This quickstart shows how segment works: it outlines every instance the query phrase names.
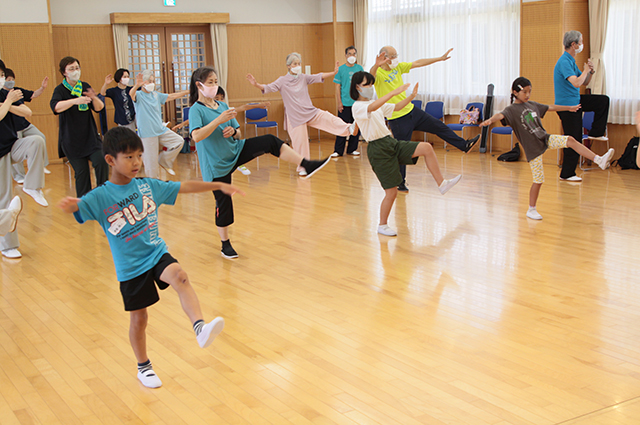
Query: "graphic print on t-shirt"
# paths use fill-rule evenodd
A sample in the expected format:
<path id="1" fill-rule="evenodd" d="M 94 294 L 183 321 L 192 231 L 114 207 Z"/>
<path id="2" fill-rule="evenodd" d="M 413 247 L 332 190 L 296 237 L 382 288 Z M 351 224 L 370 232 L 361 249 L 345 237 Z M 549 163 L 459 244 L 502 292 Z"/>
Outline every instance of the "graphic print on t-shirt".
<path id="1" fill-rule="evenodd" d="M 520 118 L 521 123 L 525 129 L 526 129 L 533 135 L 539 139 L 545 138 L 546 132 L 539 123 L 537 112 L 527 108 L 522 111 Z"/>
<path id="2" fill-rule="evenodd" d="M 396 79 L 399 72 L 398 68 L 394 69 L 388 74 L 388 77 L 383 81 L 386 83 L 391 83 Z"/>
<path id="3" fill-rule="evenodd" d="M 134 193 L 111 206 L 103 210 L 107 218 L 107 220 L 111 225 L 108 230 L 112 234 L 125 242 L 128 242 L 148 231 L 150 242 L 154 244 L 161 242 L 158 236 L 157 215 L 157 208 L 150 186 L 143 181 L 136 181 L 139 190 L 142 195 L 142 206 L 140 212 L 134 204 L 135 200 L 139 199 L 140 194 Z"/>

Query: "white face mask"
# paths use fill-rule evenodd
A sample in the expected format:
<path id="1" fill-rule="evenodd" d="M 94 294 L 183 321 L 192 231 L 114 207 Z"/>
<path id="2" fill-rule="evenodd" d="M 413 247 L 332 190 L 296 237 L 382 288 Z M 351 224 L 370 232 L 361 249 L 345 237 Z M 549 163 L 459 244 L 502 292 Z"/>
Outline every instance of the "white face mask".
<path id="1" fill-rule="evenodd" d="M 291 68 L 291 72 L 296 75 L 302 74 L 301 73 L 302 69 L 301 66 L 298 66 Z"/>
<path id="2" fill-rule="evenodd" d="M 15 80 L 11 80 L 13 81 L 4 81 L 4 87 L 9 90 L 14 88 L 15 86 Z M 3 77 L 1 78 L 0 79 L 0 83 L 6 79 Z M 2 84 L 0 84 L 0 87 L 1 87 Z"/>
<path id="3" fill-rule="evenodd" d="M 123 77 L 122 79 L 121 77 L 120 83 L 126 86 L 127 86 L 130 80 L 130 78 L 128 77 Z"/>
<path id="4" fill-rule="evenodd" d="M 374 96 L 374 87 L 372 86 L 361 86 L 359 89 L 360 95 L 368 99 L 372 99 Z"/>
<path id="5" fill-rule="evenodd" d="M 399 59 L 397 57 L 393 59 L 392 60 L 389 64 L 389 66 L 392 70 L 393 69 L 397 67 L 399 63 Z"/>
<path id="6" fill-rule="evenodd" d="M 356 58 L 355 56 L 351 56 L 347 58 L 347 62 L 350 64 L 354 64 L 356 62 Z"/>
<path id="7" fill-rule="evenodd" d="M 576 54 L 581 53 L 584 47 L 583 43 L 582 45 L 581 43 L 578 48 L 575 50 Z"/>
<path id="8" fill-rule="evenodd" d="M 144 89 L 149 92 L 153 92 L 155 89 L 155 83 L 148 83 L 143 86 Z"/>
<path id="9" fill-rule="evenodd" d="M 68 80 L 72 81 L 76 81 L 76 82 L 80 80 L 81 72 L 81 70 L 77 70 L 69 72 L 68 71 L 67 78 Z"/>
<path id="10" fill-rule="evenodd" d="M 6 80 L 4 76 L 2 77 L 0 77 L 0 88 L 4 87 L 5 86 L 5 82 Z M 6 87 L 7 89 L 11 89 L 13 87 Z"/>

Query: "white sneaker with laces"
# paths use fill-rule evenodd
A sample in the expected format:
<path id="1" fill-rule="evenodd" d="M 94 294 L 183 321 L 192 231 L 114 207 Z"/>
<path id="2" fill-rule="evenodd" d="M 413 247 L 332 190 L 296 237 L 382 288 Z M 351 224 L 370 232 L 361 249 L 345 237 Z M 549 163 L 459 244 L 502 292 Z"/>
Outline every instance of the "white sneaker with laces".
<path id="1" fill-rule="evenodd" d="M 237 169 L 244 175 L 251 175 L 251 171 L 245 166 L 239 166 Z"/>
<path id="2" fill-rule="evenodd" d="M 379 225 L 377 231 L 380 234 L 387 236 L 397 236 L 397 232 L 388 226 L 388 224 L 383 224 L 385 225 Z"/>
<path id="3" fill-rule="evenodd" d="M 138 372 L 137 376 L 143 385 L 149 388 L 157 388 L 163 385 L 161 381 L 152 369 L 149 369 L 143 372 Z"/>
<path id="4" fill-rule="evenodd" d="M 221 317 L 217 317 L 209 323 L 203 326 L 201 332 L 196 338 L 200 347 L 205 348 L 209 346 L 213 341 L 222 331 L 224 327 L 224 319 Z"/>
<path id="5" fill-rule="evenodd" d="M 459 182 L 462 176 L 463 175 L 459 175 L 451 179 L 447 180 L 447 179 L 443 180 L 443 181 L 439 187 L 439 189 L 440 193 L 444 195 L 446 193 Z"/>
<path id="6" fill-rule="evenodd" d="M 573 176 L 568 178 L 564 178 L 560 177 L 561 182 L 562 181 L 573 182 L 582 182 L 582 178 L 576 175 Z"/>
<path id="7" fill-rule="evenodd" d="M 28 195 L 32 197 L 38 204 L 44 207 L 46 207 L 49 205 L 43 194 L 42 189 L 27 189 L 23 187 L 23 191 Z"/>
<path id="8" fill-rule="evenodd" d="M 526 216 L 527 217 L 534 220 L 542 220 L 543 217 L 539 214 L 535 208 L 531 209 L 531 208 L 527 211 Z"/>
<path id="9" fill-rule="evenodd" d="M 18 249 L 13 248 L 11 249 L 2 250 L 1 252 L 4 257 L 11 259 L 18 259 L 22 257 L 22 255 Z"/>
<path id="10" fill-rule="evenodd" d="M 603 171 L 609 167 L 614 153 L 614 149 L 610 148 L 603 156 L 599 157 L 599 161 L 595 161 Z"/>
<path id="11" fill-rule="evenodd" d="M 8 209 L 12 214 L 12 223 L 9 232 L 15 231 L 17 224 L 18 217 L 23 207 L 21 199 L 19 196 L 15 196 L 10 203 Z"/>
<path id="12" fill-rule="evenodd" d="M 52 171 L 48 170 L 45 166 L 43 170 L 44 174 L 51 174 L 51 172 Z"/>

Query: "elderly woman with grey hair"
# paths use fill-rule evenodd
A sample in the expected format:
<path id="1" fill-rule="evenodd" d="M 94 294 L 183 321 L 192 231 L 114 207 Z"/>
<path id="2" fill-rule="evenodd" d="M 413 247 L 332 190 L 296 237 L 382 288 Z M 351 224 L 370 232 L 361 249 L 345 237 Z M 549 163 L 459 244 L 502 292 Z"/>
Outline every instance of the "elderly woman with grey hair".
<path id="1" fill-rule="evenodd" d="M 170 94 L 155 92 L 155 76 L 153 70 L 147 69 L 137 75 L 136 82 L 129 93 L 134 103 L 136 112 L 138 131 L 144 147 L 143 160 L 146 177 L 159 178 L 159 164 L 171 175 L 175 175 L 173 164 L 181 149 L 184 144 L 184 139 L 172 131 L 163 124 L 161 108 L 164 103 L 188 95 L 188 90 Z"/>
<path id="2" fill-rule="evenodd" d="M 587 59 L 581 72 L 576 63 L 576 56 L 583 50 L 583 38 L 581 32 L 573 30 L 565 33 L 563 40 L 564 52 L 555 65 L 554 74 L 555 104 L 569 106 L 581 104 L 581 109 L 575 112 L 567 111 L 557 111 L 562 123 L 564 135 L 572 136 L 576 140 L 581 141 L 583 132 L 582 127 L 583 112 L 594 111 L 594 120 L 589 136 L 593 138 L 606 140 L 604 136 L 609 113 L 609 97 L 605 95 L 587 94 L 580 95 L 580 87 L 588 85 L 595 71 L 591 59 Z M 562 169 L 560 176 L 561 181 L 579 182 L 583 179 L 576 175 L 575 171 L 580 155 L 572 149 L 565 147 Z"/>
<path id="3" fill-rule="evenodd" d="M 253 86 L 260 89 L 263 94 L 280 91 L 282 96 L 285 109 L 285 127 L 291 139 L 294 151 L 306 159 L 310 159 L 309 139 L 307 125 L 338 136 L 348 136 L 355 132 L 355 125 L 346 123 L 329 112 L 318 109 L 312 104 L 308 90 L 308 84 L 321 83 L 327 78 L 331 78 L 337 73 L 339 66 L 338 61 L 333 72 L 320 73 L 312 75 L 302 74 L 301 58 L 300 54 L 293 52 L 287 56 L 286 61 L 288 73 L 269 84 L 261 84 L 257 82 L 253 75 L 249 74 L 245 77 Z M 300 176 L 304 176 L 308 173 L 300 165 L 297 170 Z"/>

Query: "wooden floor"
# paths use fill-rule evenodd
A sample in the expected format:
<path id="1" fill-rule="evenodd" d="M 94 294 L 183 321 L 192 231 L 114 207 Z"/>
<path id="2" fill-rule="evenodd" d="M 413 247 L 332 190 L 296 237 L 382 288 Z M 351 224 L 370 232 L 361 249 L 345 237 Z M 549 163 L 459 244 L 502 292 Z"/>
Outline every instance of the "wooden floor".
<path id="1" fill-rule="evenodd" d="M 367 161 L 365 144 L 363 158 L 345 157 L 334 161 L 309 181 L 299 180 L 293 167 L 267 156 L 249 164 L 252 176 L 234 175 L 235 181 L 248 195 L 235 200 L 236 221 L 230 235 L 240 259 L 223 260 L 213 219 L 214 203 L 211 194 L 179 195 L 177 205 L 160 208 L 160 232 L 196 287 L 206 318 L 223 315 L 228 326 L 209 349 L 200 349 L 175 293 L 168 290 L 151 310 L 148 332 L 149 355 L 164 386 L 156 391 L 142 387 L 136 379 L 136 363 L 128 341 L 128 316 L 123 309 L 107 240 L 95 221 L 81 226 L 54 206 L 42 209 L 16 187 L 26 206 L 19 223 L 22 261 L 0 260 L 0 424 L 394 424 L 504 424 L 640 424 L 640 282 L 639 249 L 640 173 L 636 171 L 588 171 L 581 185 L 558 182 L 556 165 L 545 164 L 546 179 L 537 208 L 545 219 L 538 223 L 525 218 L 531 175 L 527 163 L 500 163 L 488 154 L 436 151 L 446 177 L 464 173 L 461 183 L 442 197 L 422 162 L 408 169 L 409 195 L 400 194 L 389 223 L 399 232 L 395 239 L 376 234 L 382 191 Z M 45 193 L 51 205 L 73 191 L 66 165 L 52 165 Z M 179 155 L 178 179 L 197 178 L 194 155 Z M 333 141 L 312 144 L 312 156 L 331 154 Z"/>

